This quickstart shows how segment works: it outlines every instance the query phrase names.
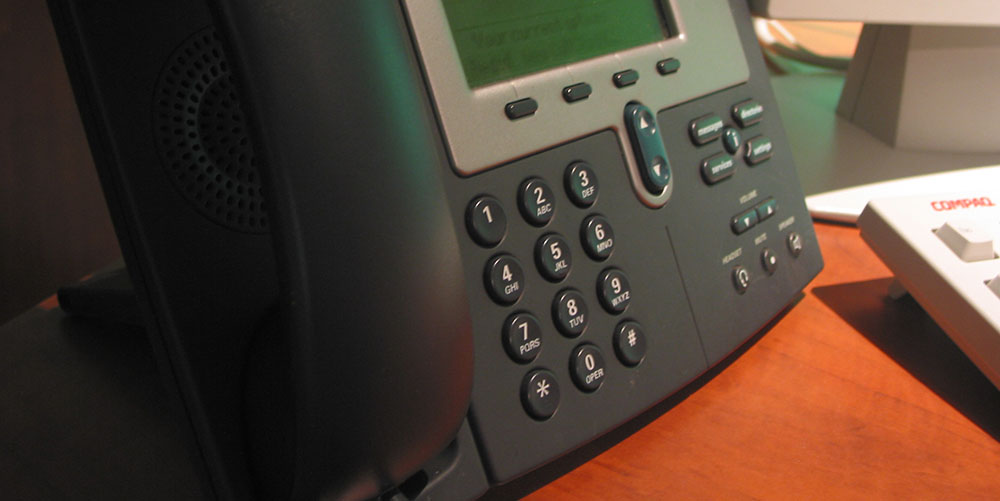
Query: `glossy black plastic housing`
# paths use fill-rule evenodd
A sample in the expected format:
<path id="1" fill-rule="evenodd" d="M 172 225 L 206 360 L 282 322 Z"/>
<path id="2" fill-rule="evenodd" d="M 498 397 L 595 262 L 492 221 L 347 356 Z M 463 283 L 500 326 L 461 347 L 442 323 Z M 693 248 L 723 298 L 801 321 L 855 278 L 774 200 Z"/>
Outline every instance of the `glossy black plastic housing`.
<path id="1" fill-rule="evenodd" d="M 173 180 L 156 137 L 158 110 L 157 86 L 178 49 L 197 37 L 210 36 L 211 20 L 203 2 L 186 0 L 132 2 L 127 0 L 50 0 L 49 5 L 88 140 L 151 345 L 167 391 L 177 398 L 178 422 L 192 441 L 191 458 L 206 478 L 206 491 L 222 499 L 242 499 L 251 496 L 245 449 L 243 418 L 243 373 L 252 335 L 277 299 L 277 282 L 270 234 L 259 227 L 255 230 L 224 225 L 204 212 Z"/>
<path id="2" fill-rule="evenodd" d="M 219 0 L 215 3 L 218 28 L 225 33 L 245 104 L 253 125 L 268 191 L 282 286 L 280 327 L 266 349 L 287 353 L 290 365 L 250 375 L 262 384 L 248 398 L 254 467 L 266 498 L 368 497 L 403 481 L 452 441 L 467 411 L 472 382 L 472 334 L 460 256 L 441 176 L 447 172 L 447 160 L 402 15 L 397 2 L 292 0 L 278 3 Z M 288 410 L 261 414 L 281 392 L 287 393 Z"/>

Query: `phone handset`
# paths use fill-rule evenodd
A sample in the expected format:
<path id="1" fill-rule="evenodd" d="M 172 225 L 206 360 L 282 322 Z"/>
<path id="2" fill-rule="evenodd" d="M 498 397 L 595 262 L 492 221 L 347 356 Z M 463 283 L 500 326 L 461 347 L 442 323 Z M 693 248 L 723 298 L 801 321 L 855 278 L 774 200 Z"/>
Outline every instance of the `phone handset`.
<path id="1" fill-rule="evenodd" d="M 262 2 L 214 0 L 209 3 L 227 46 L 261 163 L 283 287 L 278 327 L 262 332 L 248 370 L 247 412 L 253 470 L 265 498 L 370 497 L 405 479 L 450 443 L 466 414 L 472 383 L 471 323 L 456 238 L 441 179 L 447 159 L 398 2 L 302 0 Z"/>

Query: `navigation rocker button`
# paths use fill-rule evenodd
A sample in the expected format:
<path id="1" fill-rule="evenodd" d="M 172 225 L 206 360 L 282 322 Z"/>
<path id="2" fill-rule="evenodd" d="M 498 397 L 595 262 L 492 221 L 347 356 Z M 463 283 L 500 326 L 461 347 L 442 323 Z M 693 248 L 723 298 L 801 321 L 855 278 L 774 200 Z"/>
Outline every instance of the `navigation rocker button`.
<path id="1" fill-rule="evenodd" d="M 629 103 L 625 109 L 625 122 L 639 168 L 643 183 L 648 191 L 654 195 L 659 195 L 665 192 L 671 181 L 671 168 L 658 125 L 652 111 L 647 107 L 639 103 Z"/>

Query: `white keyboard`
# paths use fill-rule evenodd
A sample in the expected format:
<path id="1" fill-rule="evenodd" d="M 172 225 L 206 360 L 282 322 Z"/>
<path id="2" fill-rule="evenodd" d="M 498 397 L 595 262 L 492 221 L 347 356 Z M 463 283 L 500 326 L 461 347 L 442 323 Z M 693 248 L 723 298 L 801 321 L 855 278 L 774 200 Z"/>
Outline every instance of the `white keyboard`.
<path id="1" fill-rule="evenodd" d="M 986 376 L 1000 389 L 1000 193 L 984 189 L 930 196 L 878 199 L 870 201 L 858 219 L 862 237 L 895 275 L 898 281 Z"/>

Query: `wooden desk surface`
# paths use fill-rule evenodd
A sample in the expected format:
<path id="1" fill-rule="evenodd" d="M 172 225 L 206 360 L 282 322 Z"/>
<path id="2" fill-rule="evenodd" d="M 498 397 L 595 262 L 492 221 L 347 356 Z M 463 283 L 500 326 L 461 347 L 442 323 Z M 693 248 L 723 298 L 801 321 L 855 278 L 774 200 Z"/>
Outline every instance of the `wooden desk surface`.
<path id="1" fill-rule="evenodd" d="M 827 267 L 810 285 L 801 301 L 724 370 L 662 416 L 612 448 L 529 496 L 533 499 L 787 499 L 915 499 L 1000 499 L 1000 395 L 910 297 L 892 302 L 885 295 L 891 274 L 850 227 L 816 224 Z"/>

